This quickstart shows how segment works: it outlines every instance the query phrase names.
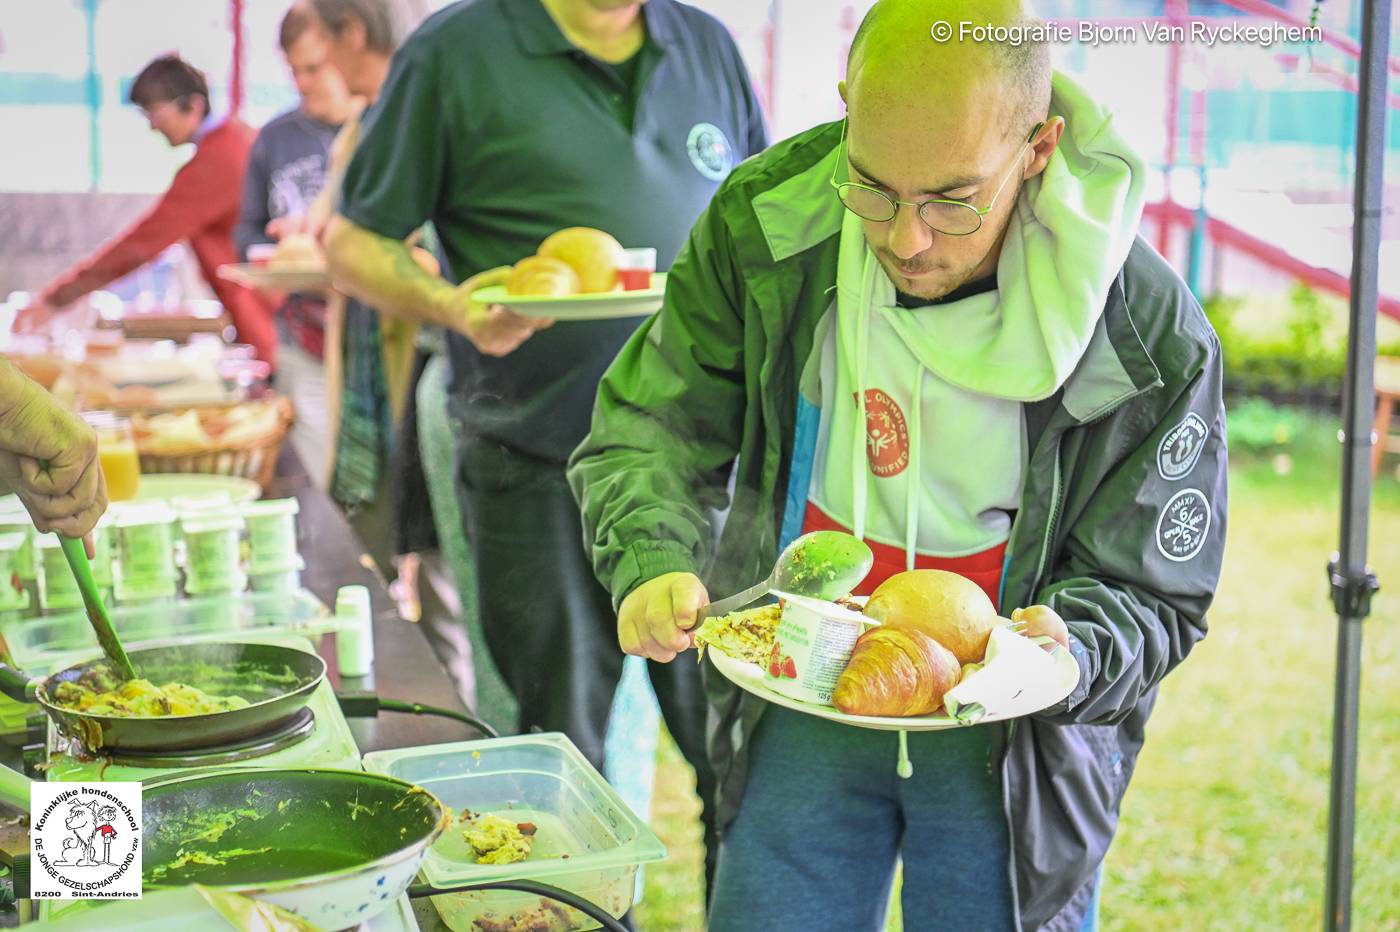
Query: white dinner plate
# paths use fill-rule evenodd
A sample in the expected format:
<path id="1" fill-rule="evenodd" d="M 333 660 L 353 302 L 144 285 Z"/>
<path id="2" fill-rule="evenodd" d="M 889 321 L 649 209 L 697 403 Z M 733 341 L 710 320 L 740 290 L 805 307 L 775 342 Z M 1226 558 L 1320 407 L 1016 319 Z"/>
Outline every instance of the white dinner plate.
<path id="1" fill-rule="evenodd" d="M 218 274 L 221 278 L 255 290 L 274 292 L 313 292 L 330 290 L 331 282 L 329 272 L 323 263 L 299 263 L 295 264 L 227 264 L 219 267 Z"/>
<path id="2" fill-rule="evenodd" d="M 666 273 L 657 273 L 652 276 L 651 288 L 644 290 L 581 294 L 564 297 L 508 294 L 504 286 L 493 286 L 476 291 L 473 296 L 478 302 L 501 305 L 523 316 L 552 318 L 569 321 L 585 321 L 615 319 L 650 315 L 660 308 L 664 300 Z"/>
<path id="3" fill-rule="evenodd" d="M 844 724 L 876 730 L 917 732 L 949 729 L 965 726 L 944 713 L 914 717 L 886 717 L 847 715 L 833 706 L 794 699 L 773 690 L 766 685 L 764 671 L 756 665 L 734 659 L 713 647 L 705 652 L 719 672 L 741 688 L 759 697 L 782 707 Z M 1045 681 L 1028 685 L 1015 700 L 998 714 L 989 714 L 979 720 L 978 724 L 1029 715 L 1059 703 L 1072 692 L 1079 680 L 1079 665 L 1068 650 L 1058 648 L 1050 654 L 1054 662 L 1054 676 Z"/>

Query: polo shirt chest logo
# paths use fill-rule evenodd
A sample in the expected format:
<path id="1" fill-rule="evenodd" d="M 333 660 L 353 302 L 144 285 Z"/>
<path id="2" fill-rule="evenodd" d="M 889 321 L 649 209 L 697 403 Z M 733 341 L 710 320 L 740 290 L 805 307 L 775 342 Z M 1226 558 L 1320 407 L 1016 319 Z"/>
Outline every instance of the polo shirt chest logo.
<path id="1" fill-rule="evenodd" d="M 879 478 L 891 478 L 900 474 L 908 467 L 910 460 L 910 437 L 905 416 L 897 402 L 886 393 L 878 389 L 868 389 L 865 394 L 866 430 L 866 442 L 867 454 L 872 473 Z"/>
<path id="2" fill-rule="evenodd" d="M 718 127 L 711 123 L 701 122 L 692 127 L 689 133 L 686 146 L 691 162 L 699 173 L 709 180 L 718 182 L 726 178 L 733 166 L 734 158 L 734 150 L 725 133 Z"/>

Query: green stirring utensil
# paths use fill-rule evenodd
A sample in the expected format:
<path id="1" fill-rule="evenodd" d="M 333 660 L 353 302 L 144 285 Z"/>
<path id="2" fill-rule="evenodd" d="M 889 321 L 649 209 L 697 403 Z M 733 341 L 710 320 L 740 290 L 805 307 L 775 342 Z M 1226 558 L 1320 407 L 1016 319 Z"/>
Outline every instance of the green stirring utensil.
<path id="1" fill-rule="evenodd" d="M 91 566 L 82 540 L 60 536 L 60 545 L 82 595 L 87 615 L 103 651 L 117 675 L 125 680 L 136 679 L 136 674 L 129 658 L 123 647 L 111 621 L 107 608 L 101 597 L 92 574 Z"/>
<path id="2" fill-rule="evenodd" d="M 136 679 L 136 673 L 116 633 L 106 606 L 103 602 L 93 577 L 90 563 L 82 540 L 58 535 L 61 548 L 83 598 L 87 616 L 103 651 L 117 675 L 125 680 Z M 40 459 L 39 466 L 47 471 L 49 463 Z"/>

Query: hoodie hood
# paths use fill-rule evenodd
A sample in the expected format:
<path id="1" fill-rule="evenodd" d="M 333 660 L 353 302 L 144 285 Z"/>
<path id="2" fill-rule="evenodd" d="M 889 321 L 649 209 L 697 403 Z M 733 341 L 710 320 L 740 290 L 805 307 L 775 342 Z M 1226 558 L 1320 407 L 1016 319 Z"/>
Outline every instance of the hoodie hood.
<path id="1" fill-rule="evenodd" d="M 939 306 L 912 310 L 896 307 L 895 287 L 868 247 L 860 219 L 847 211 L 841 224 L 835 324 L 823 342 L 821 371 L 823 416 L 811 492 L 815 505 L 859 536 L 902 546 L 910 569 L 919 554 L 962 558 L 1004 544 L 1024 479 L 1023 403 L 1049 398 L 1069 378 L 1091 343 L 1110 289 L 1133 244 L 1143 208 L 1144 166 L 1113 128 L 1111 116 L 1070 79 L 1058 74 L 1053 77 L 1051 114 L 1065 118 L 1065 130 L 1044 171 L 1024 184 L 1018 195 L 998 263 L 997 289 Z"/>
<path id="2" fill-rule="evenodd" d="M 1021 402 L 1045 399 L 1064 384 L 1089 345 L 1109 290 L 1134 241 L 1144 208 L 1145 164 L 1116 131 L 1110 114 L 1073 81 L 1058 73 L 1053 76 L 1050 115 L 1064 117 L 1066 128 L 1044 171 L 1023 184 L 1007 229 L 997 269 L 997 290 L 917 315 L 890 314 L 892 326 L 929 371 L 951 384 L 973 392 Z M 843 303 L 860 305 L 862 311 L 895 305 L 895 288 L 864 244 L 861 281 L 842 281 Z M 848 253 L 852 229 L 860 231 L 859 219 L 848 214 L 843 230 L 842 253 Z M 842 326 L 843 341 L 852 334 Z"/>

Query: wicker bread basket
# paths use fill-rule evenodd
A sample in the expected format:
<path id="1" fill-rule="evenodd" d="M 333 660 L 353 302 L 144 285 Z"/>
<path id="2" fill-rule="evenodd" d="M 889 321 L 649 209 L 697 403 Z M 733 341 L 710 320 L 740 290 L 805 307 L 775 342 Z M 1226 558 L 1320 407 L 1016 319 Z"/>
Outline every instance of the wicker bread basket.
<path id="1" fill-rule="evenodd" d="M 294 418 L 293 408 L 289 399 L 284 396 L 273 396 L 257 402 L 275 405 L 278 414 L 275 427 L 242 444 L 219 444 L 216 437 L 214 445 L 163 446 L 158 450 L 149 449 L 138 439 L 138 451 L 142 473 L 197 473 L 233 476 L 255 480 L 266 492 L 272 481 L 280 449 Z M 192 408 L 197 414 L 226 412 L 228 406 L 212 406 L 207 408 Z"/>

